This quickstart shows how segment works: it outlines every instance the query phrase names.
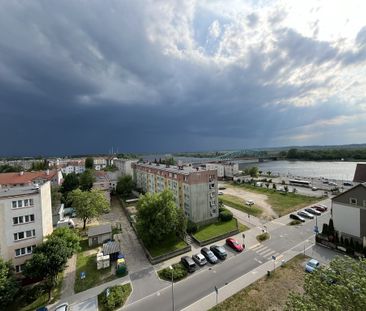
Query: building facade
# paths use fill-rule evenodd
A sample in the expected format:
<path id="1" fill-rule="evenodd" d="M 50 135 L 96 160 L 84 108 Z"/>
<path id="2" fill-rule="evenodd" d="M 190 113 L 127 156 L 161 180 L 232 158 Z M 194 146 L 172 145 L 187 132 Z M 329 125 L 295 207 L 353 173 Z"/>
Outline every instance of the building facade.
<path id="1" fill-rule="evenodd" d="M 206 170 L 201 168 L 183 167 L 169 166 L 150 163 L 133 163 L 134 177 L 137 187 L 141 188 L 144 192 L 159 193 L 168 188 L 173 194 L 176 206 L 183 209 L 186 216 L 192 221 L 196 223 L 207 223 L 216 220 L 219 214 L 218 207 L 218 196 L 217 170 Z"/>
<path id="2" fill-rule="evenodd" d="M 36 246 L 43 242 L 44 238 L 53 232 L 52 219 L 51 193 L 50 182 L 47 182 L 39 186 L 28 186 L 8 188 L 0 188 L 0 255 L 6 261 L 11 260 L 17 273 L 22 272 L 25 262 L 30 259 L 33 251 Z"/>
<path id="3" fill-rule="evenodd" d="M 4 173 L 0 173 L 0 188 L 6 188 L 17 187 L 30 186 L 34 184 L 43 184 L 50 181 L 52 185 L 61 185 L 63 178 L 63 176 L 60 170 L 45 170 L 47 171 L 18 172 Z"/>
<path id="4" fill-rule="evenodd" d="M 366 237 L 366 183 L 360 184 L 332 198 L 331 209 L 335 229 L 341 235 L 354 238 L 363 241 Z"/>
<path id="5" fill-rule="evenodd" d="M 113 163 L 118 169 L 119 173 L 123 176 L 128 175 L 132 176 L 133 174 L 132 164 L 135 163 L 137 163 L 138 160 L 122 159 L 115 159 L 114 158 Z"/>
<path id="6" fill-rule="evenodd" d="M 212 170 L 216 169 L 217 170 L 218 178 L 221 179 L 227 178 L 228 179 L 233 179 L 233 177 L 239 173 L 239 164 L 237 163 L 228 162 L 224 162 L 222 163 L 206 163 L 205 165 L 207 170 Z"/>

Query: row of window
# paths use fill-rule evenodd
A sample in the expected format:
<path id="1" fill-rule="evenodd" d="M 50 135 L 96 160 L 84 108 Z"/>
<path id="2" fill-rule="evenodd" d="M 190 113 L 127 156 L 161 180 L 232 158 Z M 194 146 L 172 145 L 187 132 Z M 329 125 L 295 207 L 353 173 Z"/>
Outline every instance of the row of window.
<path id="1" fill-rule="evenodd" d="M 14 241 L 17 241 L 29 238 L 35 237 L 35 229 L 31 230 L 29 230 L 21 232 L 14 233 Z"/>
<path id="2" fill-rule="evenodd" d="M 21 224 L 25 224 L 28 223 L 33 222 L 35 221 L 35 217 L 34 214 L 29 214 L 31 215 L 26 215 L 17 217 L 13 217 L 13 225 Z"/>
<path id="3" fill-rule="evenodd" d="M 31 245 L 33 246 L 29 246 L 21 248 L 15 250 L 15 257 L 18 257 L 26 255 L 32 254 L 33 251 L 36 246 L 37 245 Z"/>
<path id="4" fill-rule="evenodd" d="M 350 204 L 355 205 L 359 204 L 358 203 L 358 200 L 355 198 L 351 198 L 349 199 L 350 203 Z M 363 206 L 366 207 L 366 200 L 363 200 Z"/>
<path id="5" fill-rule="evenodd" d="M 26 200 L 22 200 L 12 201 L 12 208 L 19 208 L 33 206 L 34 204 L 34 203 L 33 199 L 24 199 Z"/>
<path id="6" fill-rule="evenodd" d="M 23 271 L 25 266 L 25 264 L 21 264 L 23 265 L 16 265 L 15 268 L 16 272 L 19 273 Z"/>

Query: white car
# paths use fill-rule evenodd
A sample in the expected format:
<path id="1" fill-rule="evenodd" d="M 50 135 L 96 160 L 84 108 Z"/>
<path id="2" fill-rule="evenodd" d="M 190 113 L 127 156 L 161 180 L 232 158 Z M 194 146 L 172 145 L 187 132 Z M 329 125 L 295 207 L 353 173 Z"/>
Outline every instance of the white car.
<path id="1" fill-rule="evenodd" d="M 252 200 L 248 200 L 244 203 L 247 205 L 254 205 L 254 201 Z"/>
<path id="2" fill-rule="evenodd" d="M 67 311 L 71 309 L 69 309 L 69 305 L 68 303 L 64 303 L 60 305 L 58 305 L 55 309 L 55 311 Z"/>

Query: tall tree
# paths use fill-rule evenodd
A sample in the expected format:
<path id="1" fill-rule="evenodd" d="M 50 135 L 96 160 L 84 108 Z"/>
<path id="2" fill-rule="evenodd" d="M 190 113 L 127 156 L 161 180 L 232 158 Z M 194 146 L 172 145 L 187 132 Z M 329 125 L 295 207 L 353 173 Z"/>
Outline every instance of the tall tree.
<path id="1" fill-rule="evenodd" d="M 32 258 L 26 262 L 26 265 L 24 271 L 25 275 L 31 278 L 42 278 L 45 286 L 48 291 L 48 300 L 52 299 L 51 298 L 51 293 L 53 289 L 57 282 L 57 278 L 59 273 L 63 271 L 67 262 L 68 248 L 66 242 L 62 239 L 58 237 L 55 237 L 37 246 L 33 252 Z"/>
<path id="2" fill-rule="evenodd" d="M 117 184 L 116 188 L 116 192 L 124 198 L 128 198 L 132 193 L 133 188 L 134 190 L 134 186 L 135 186 L 131 176 L 127 175 L 119 178 Z"/>
<path id="3" fill-rule="evenodd" d="M 151 245 L 158 244 L 166 238 L 172 235 L 183 236 L 186 224 L 186 219 L 182 210 L 176 207 L 173 195 L 170 190 L 166 190 L 161 193 L 152 194 L 148 193 L 140 198 L 137 207 L 137 230 L 140 236 L 146 245 Z"/>
<path id="4" fill-rule="evenodd" d="M 71 173 L 67 175 L 66 175 L 61 187 L 60 191 L 64 194 L 70 192 L 79 187 L 79 177 L 75 173 Z"/>
<path id="5" fill-rule="evenodd" d="M 14 275 L 14 272 L 12 267 L 10 263 L 9 262 L 5 262 L 1 257 L 0 260 L 0 310 L 3 306 L 5 311 L 5 307 L 13 301 L 15 297 L 19 290 L 19 285 Z"/>
<path id="6" fill-rule="evenodd" d="M 109 203 L 102 192 L 98 190 L 93 189 L 90 191 L 81 191 L 80 189 L 76 189 L 70 193 L 68 198 L 71 200 L 72 204 L 76 211 L 76 215 L 83 220 L 83 229 L 85 229 L 87 220 L 92 219 L 90 218 L 96 217 L 105 212 L 108 212 L 110 208 L 110 204 Z"/>
<path id="7" fill-rule="evenodd" d="M 67 255 L 67 257 L 70 257 L 80 249 L 80 238 L 78 234 L 73 230 L 67 227 L 59 227 L 54 230 L 51 235 L 50 234 L 47 238 L 48 241 L 54 239 L 61 239 L 66 242 L 66 246 L 68 250 Z"/>
<path id="8" fill-rule="evenodd" d="M 254 167 L 256 166 L 252 167 L 249 169 L 249 175 L 252 177 L 257 177 L 258 175 L 258 167 Z"/>
<path id="9" fill-rule="evenodd" d="M 93 186 L 95 179 L 94 171 L 91 169 L 87 169 L 81 174 L 79 179 L 80 185 L 80 189 L 83 191 L 89 191 Z"/>
<path id="10" fill-rule="evenodd" d="M 289 298 L 286 305 L 286 310 L 297 311 L 317 311 L 315 310 L 337 311 L 365 310 L 366 300 L 366 259 L 355 260 L 349 257 L 337 257 L 330 262 L 329 267 L 323 267 L 313 273 L 309 274 L 305 277 L 304 294 L 290 294 Z"/>
<path id="11" fill-rule="evenodd" d="M 88 169 L 93 169 L 94 165 L 94 159 L 91 157 L 87 157 L 85 161 L 85 168 Z"/>
<path id="12" fill-rule="evenodd" d="M 6 164 L 2 164 L 4 165 L 0 165 L 0 173 L 17 172 L 23 171 L 24 169 L 20 166 L 17 165 L 15 166 L 10 165 Z"/>

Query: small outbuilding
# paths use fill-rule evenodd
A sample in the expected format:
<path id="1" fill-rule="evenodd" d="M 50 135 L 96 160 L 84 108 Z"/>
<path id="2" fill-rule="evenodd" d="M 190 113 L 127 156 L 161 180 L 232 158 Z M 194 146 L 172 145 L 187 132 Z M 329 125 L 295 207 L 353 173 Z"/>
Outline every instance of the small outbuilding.
<path id="1" fill-rule="evenodd" d="M 90 247 L 102 244 L 106 241 L 112 239 L 112 229 L 111 224 L 102 224 L 104 225 L 100 225 L 89 228 L 88 233 L 88 241 L 89 247 Z"/>

